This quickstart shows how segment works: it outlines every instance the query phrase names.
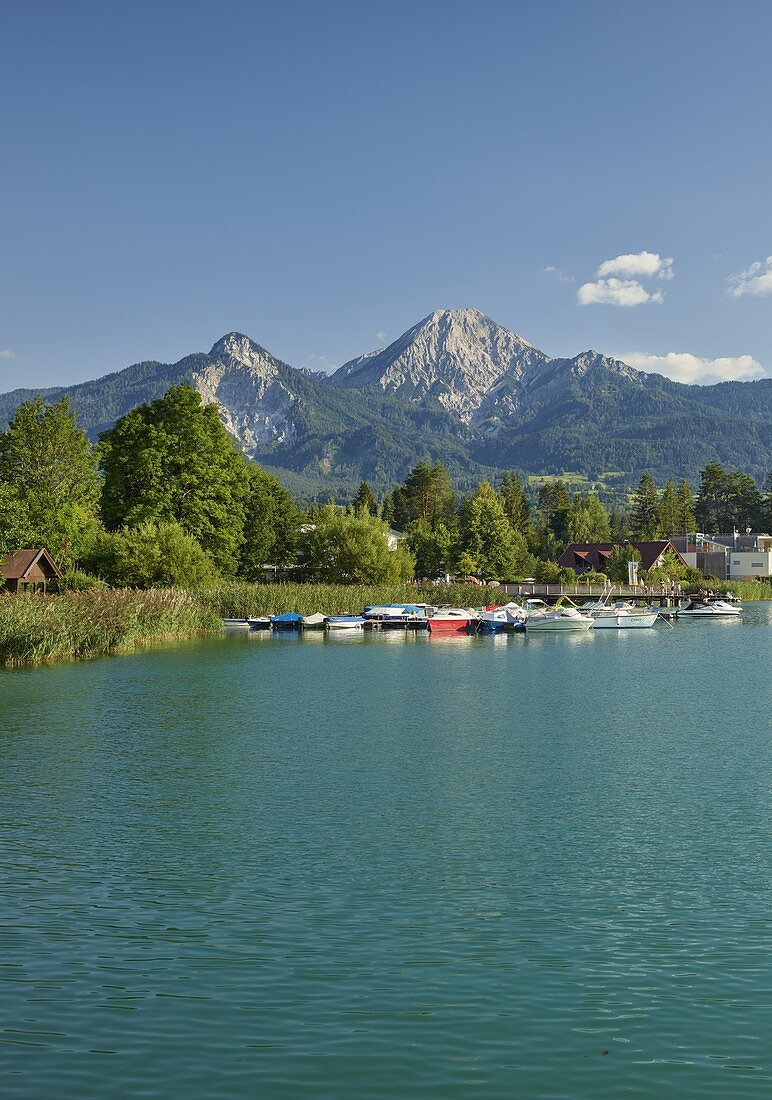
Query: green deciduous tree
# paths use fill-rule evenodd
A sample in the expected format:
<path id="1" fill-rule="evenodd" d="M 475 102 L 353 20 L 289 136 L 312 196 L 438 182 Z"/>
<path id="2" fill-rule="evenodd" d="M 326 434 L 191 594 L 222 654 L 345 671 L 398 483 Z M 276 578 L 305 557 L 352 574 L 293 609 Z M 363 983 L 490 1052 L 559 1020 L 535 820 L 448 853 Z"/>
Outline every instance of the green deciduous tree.
<path id="1" fill-rule="evenodd" d="M 293 562 L 297 547 L 300 518 L 291 495 L 275 477 L 256 464 L 249 464 L 249 487 L 245 502 L 244 537 L 239 562 L 238 574 L 251 581 L 264 579 L 264 566 L 271 565 L 283 568 Z"/>
<path id="2" fill-rule="evenodd" d="M 111 585 L 143 588 L 193 585 L 213 580 L 216 572 L 212 560 L 194 539 L 185 532 L 179 524 L 171 522 L 158 524 L 148 522 L 117 532 L 101 531 L 84 563 L 90 571 L 108 581 Z"/>
<path id="3" fill-rule="evenodd" d="M 103 515 L 107 526 L 112 529 L 149 522 L 159 523 L 176 522 L 202 546 L 223 573 L 235 572 L 242 544 L 249 476 L 246 461 L 224 428 L 215 405 L 203 405 L 199 393 L 186 384 L 170 388 L 162 398 L 139 406 L 124 416 L 102 436 L 102 468 L 104 472 Z"/>
<path id="4" fill-rule="evenodd" d="M 472 571 L 487 579 L 495 578 L 501 580 L 514 578 L 520 572 L 530 569 L 532 562 L 524 537 L 513 530 L 505 511 L 501 497 L 495 491 L 489 482 L 485 481 L 478 486 L 474 495 L 465 502 L 462 513 L 460 545 L 465 556 L 463 564 L 475 566 Z"/>
<path id="5" fill-rule="evenodd" d="M 414 570 L 414 560 L 408 548 L 401 542 L 393 551 L 389 546 L 389 529 L 385 521 L 365 513 L 357 514 L 353 508 L 339 508 L 334 505 L 328 505 L 315 510 L 313 520 L 301 534 L 298 561 L 302 575 L 307 579 L 330 583 L 352 582 L 365 583 L 396 583 L 412 578 Z"/>
<path id="6" fill-rule="evenodd" d="M 571 504 L 567 515 L 566 532 L 568 543 L 599 542 L 607 542 L 610 538 L 609 516 L 604 505 L 596 495 L 576 495 Z"/>
<path id="7" fill-rule="evenodd" d="M 6 514 L 4 539 L 15 538 L 29 547 L 45 546 L 60 565 L 68 565 L 80 555 L 96 533 L 100 485 L 96 455 L 84 432 L 78 428 L 76 418 L 65 395 L 58 403 L 46 406 L 39 396 L 20 405 L 4 433 L 0 433 L 0 485 L 4 490 L 4 502 L 0 504 L 0 525 L 3 525 L 2 512 Z M 15 511 L 15 522 L 12 530 L 8 520 L 8 510 Z M 10 549 L 21 548 L 18 543 Z"/>
<path id="8" fill-rule="evenodd" d="M 452 572 L 458 551 L 457 538 L 444 524 L 439 524 L 433 528 L 426 520 L 415 520 L 407 529 L 406 533 L 408 546 L 415 559 L 415 575 L 419 578 L 435 579 Z"/>

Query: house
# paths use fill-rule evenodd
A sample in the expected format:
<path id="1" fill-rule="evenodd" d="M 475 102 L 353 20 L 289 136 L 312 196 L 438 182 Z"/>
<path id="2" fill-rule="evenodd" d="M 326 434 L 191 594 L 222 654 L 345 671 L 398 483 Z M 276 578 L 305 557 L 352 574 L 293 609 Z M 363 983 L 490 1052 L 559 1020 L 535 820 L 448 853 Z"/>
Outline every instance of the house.
<path id="1" fill-rule="evenodd" d="M 45 591 L 49 580 L 60 578 L 62 574 L 49 554 L 43 547 L 39 549 L 25 549 L 6 555 L 0 567 L 0 576 L 4 581 L 5 590 L 14 594 L 22 590 Z"/>
<path id="2" fill-rule="evenodd" d="M 704 573 L 722 580 L 765 579 L 772 578 L 772 537 L 768 534 L 747 532 L 743 534 L 735 532 L 710 536 L 696 532 L 685 536 L 673 536 L 672 541 L 688 565 L 694 565 Z"/>
<path id="3" fill-rule="evenodd" d="M 559 566 L 572 568 L 578 575 L 591 571 L 605 572 L 615 546 L 612 542 L 594 543 L 571 544 L 556 561 Z M 671 551 L 679 561 L 686 564 L 682 555 L 669 539 L 633 542 L 625 544 L 637 551 L 641 557 L 640 567 L 641 571 L 655 568 L 661 564 L 666 554 Z"/>

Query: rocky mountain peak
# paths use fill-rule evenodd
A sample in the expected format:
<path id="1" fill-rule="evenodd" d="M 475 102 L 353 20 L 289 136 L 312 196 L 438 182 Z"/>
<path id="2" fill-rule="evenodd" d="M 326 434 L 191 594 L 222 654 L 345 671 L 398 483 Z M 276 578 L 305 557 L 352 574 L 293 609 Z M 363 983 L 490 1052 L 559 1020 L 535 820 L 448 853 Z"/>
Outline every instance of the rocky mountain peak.
<path id="1" fill-rule="evenodd" d="M 486 395 L 506 377 L 517 379 L 532 367 L 548 360 L 547 356 L 517 335 L 502 327 L 476 308 L 437 310 L 420 321 L 386 348 L 360 357 L 342 366 L 331 378 L 332 385 L 362 388 L 378 388 L 387 393 L 401 392 L 417 403 L 435 400 L 466 423 L 473 423 Z"/>

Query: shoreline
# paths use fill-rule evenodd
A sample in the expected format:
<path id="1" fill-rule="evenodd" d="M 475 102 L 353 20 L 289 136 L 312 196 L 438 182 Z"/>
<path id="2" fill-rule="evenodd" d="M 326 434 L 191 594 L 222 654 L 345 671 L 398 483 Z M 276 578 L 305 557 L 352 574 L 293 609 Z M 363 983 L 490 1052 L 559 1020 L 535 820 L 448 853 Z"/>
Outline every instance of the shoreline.
<path id="1" fill-rule="evenodd" d="M 281 614 L 292 609 L 306 615 L 319 611 L 328 615 L 357 614 L 367 605 L 406 602 L 422 602 L 456 606 L 478 606 L 499 601 L 500 591 L 491 587 L 456 585 L 419 587 L 407 585 L 346 585 L 256 584 L 233 582 L 193 589 L 134 589 L 90 590 L 60 595 L 7 595 L 0 598 L 0 668 L 25 668 L 71 660 L 86 660 L 97 657 L 128 654 L 154 644 L 165 644 L 221 634 L 225 629 L 223 619 Z M 772 599 L 772 586 L 758 582 L 735 582 L 722 585 L 724 591 L 734 591 L 745 603 Z"/>

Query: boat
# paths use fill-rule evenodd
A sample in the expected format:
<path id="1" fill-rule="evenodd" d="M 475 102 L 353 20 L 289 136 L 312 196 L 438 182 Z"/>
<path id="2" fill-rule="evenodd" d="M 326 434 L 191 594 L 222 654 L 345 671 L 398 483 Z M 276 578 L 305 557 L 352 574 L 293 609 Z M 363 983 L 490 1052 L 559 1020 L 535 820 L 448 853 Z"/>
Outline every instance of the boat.
<path id="1" fill-rule="evenodd" d="M 303 616 L 301 625 L 303 630 L 323 630 L 325 623 L 325 616 L 320 613 L 315 613 Z"/>
<path id="2" fill-rule="evenodd" d="M 271 630 L 271 619 L 267 616 L 262 616 L 258 617 L 252 617 L 247 619 L 247 622 L 250 629 L 256 631 L 267 630 Z"/>
<path id="3" fill-rule="evenodd" d="M 552 609 L 536 608 L 529 610 L 526 626 L 527 632 L 538 631 L 583 631 L 592 627 L 594 621 L 591 616 L 583 614 L 574 606 L 560 606 Z"/>
<path id="4" fill-rule="evenodd" d="M 525 630 L 526 622 L 526 613 L 517 603 L 511 602 L 503 606 L 489 608 L 479 614 L 477 625 L 477 632 L 483 634 L 511 633 Z"/>
<path id="5" fill-rule="evenodd" d="M 677 609 L 677 619 L 684 618 L 741 617 L 743 613 L 743 608 L 737 600 L 730 601 L 723 597 L 707 596 L 691 596 L 690 601 L 686 607 Z"/>
<path id="6" fill-rule="evenodd" d="M 593 621 L 592 625 L 593 629 L 631 629 L 652 628 L 660 617 L 658 609 L 639 609 L 623 607 L 617 608 L 612 607 L 601 610 L 594 614 L 590 612 Z"/>
<path id="7" fill-rule="evenodd" d="M 357 616 L 346 615 L 342 616 L 328 616 L 325 620 L 325 629 L 329 631 L 356 630 L 363 630 L 365 622 L 364 616 Z"/>
<path id="8" fill-rule="evenodd" d="M 367 626 L 377 629 L 426 629 L 428 616 L 437 609 L 427 604 L 395 604 L 391 605 L 377 605 L 366 607 L 363 613 Z"/>
<path id="9" fill-rule="evenodd" d="M 619 599 L 612 604 L 606 602 L 610 595 L 610 589 L 599 601 L 589 601 L 577 608 L 582 614 L 589 615 L 593 620 L 593 629 L 636 629 L 653 627 L 659 618 L 659 608 L 641 608 L 626 600 Z"/>
<path id="10" fill-rule="evenodd" d="M 226 630 L 241 629 L 249 629 L 249 620 L 245 618 L 230 618 L 226 617 L 223 620 Z"/>
<path id="11" fill-rule="evenodd" d="M 272 616 L 270 620 L 271 629 L 275 631 L 300 631 L 303 616 L 297 613 L 292 612 L 288 612 L 277 616 Z"/>
<path id="12" fill-rule="evenodd" d="M 476 615 L 467 609 L 457 608 L 440 608 L 428 620 L 427 626 L 430 633 L 467 633 L 471 624 L 475 621 Z"/>

